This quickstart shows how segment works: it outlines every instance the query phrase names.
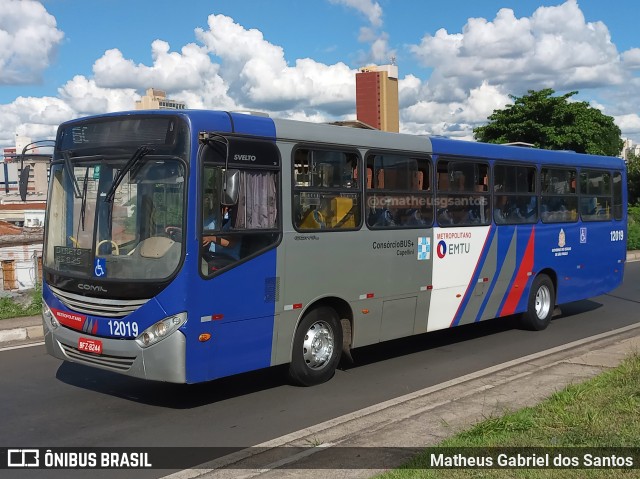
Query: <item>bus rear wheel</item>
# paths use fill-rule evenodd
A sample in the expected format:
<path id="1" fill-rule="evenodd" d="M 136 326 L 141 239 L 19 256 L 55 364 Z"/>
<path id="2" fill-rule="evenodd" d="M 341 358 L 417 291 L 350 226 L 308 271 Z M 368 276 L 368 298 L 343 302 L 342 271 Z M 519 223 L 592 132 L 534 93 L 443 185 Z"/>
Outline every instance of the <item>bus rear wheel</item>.
<path id="1" fill-rule="evenodd" d="M 539 331 L 545 329 L 550 323 L 553 313 L 555 305 L 555 289 L 552 281 L 548 276 L 541 274 L 534 279 L 529 295 L 528 301 L 527 310 L 522 316 L 522 324 L 526 329 Z"/>
<path id="2" fill-rule="evenodd" d="M 292 358 L 289 369 L 289 376 L 293 383 L 302 386 L 311 386 L 325 382 L 333 376 L 340 359 L 342 344 L 342 330 L 337 313 L 331 307 L 321 306 L 309 311 L 303 318 L 297 328 L 294 339 L 292 353 Z"/>

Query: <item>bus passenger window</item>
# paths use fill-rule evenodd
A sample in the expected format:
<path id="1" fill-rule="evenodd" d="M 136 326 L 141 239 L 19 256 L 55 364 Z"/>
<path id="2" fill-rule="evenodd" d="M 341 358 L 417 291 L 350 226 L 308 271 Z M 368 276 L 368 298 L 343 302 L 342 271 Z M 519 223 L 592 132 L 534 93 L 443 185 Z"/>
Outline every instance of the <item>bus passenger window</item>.
<path id="1" fill-rule="evenodd" d="M 487 225 L 490 221 L 488 182 L 488 176 L 489 168 L 488 163 L 470 160 L 451 160 L 442 158 L 437 165 L 437 174 L 438 182 L 436 196 L 436 218 L 440 226 L 462 225 L 466 226 L 477 225 Z"/>
<path id="2" fill-rule="evenodd" d="M 594 170 L 582 170 L 580 174 L 580 214 L 583 221 L 602 221 L 609 220 L 613 217 L 612 204 L 611 176 L 609 172 Z"/>
<path id="3" fill-rule="evenodd" d="M 536 223 L 538 219 L 538 207 L 536 191 L 536 168 L 532 166 L 527 166 L 500 164 L 496 164 L 493 169 L 494 201 L 494 220 L 496 224 Z"/>
<path id="4" fill-rule="evenodd" d="M 433 223 L 433 213 L 432 198 L 428 191 L 428 187 L 431 183 L 430 177 L 431 165 L 428 158 L 410 156 L 395 154 L 372 154 L 367 157 L 367 170 L 372 172 L 372 184 L 367 183 L 366 202 L 366 218 L 367 224 L 371 229 L 402 228 L 417 228 L 429 226 Z"/>
<path id="5" fill-rule="evenodd" d="M 578 218 L 578 197 L 576 193 L 576 171 L 572 169 L 548 168 L 541 169 L 541 183 L 542 187 L 541 206 L 541 220 L 546 223 L 569 222 L 575 222 Z"/>
<path id="6" fill-rule="evenodd" d="M 294 152 L 293 174 L 295 179 L 293 195 L 293 222 L 296 229 L 302 231 L 343 229 L 355 229 L 359 227 L 361 220 L 360 204 L 361 200 L 359 173 L 360 169 L 359 157 L 355 153 L 336 150 L 327 150 L 300 148 Z M 371 173 L 367 172 L 368 181 Z"/>
<path id="7" fill-rule="evenodd" d="M 618 172 L 613 173 L 613 216 L 615 220 L 621 220 L 623 217 L 623 186 L 622 175 Z"/>

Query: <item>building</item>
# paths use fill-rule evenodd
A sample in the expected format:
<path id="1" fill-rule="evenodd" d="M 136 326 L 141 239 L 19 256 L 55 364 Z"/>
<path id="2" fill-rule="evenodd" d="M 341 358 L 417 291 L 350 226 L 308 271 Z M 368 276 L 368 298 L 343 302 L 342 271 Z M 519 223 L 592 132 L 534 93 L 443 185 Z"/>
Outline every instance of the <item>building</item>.
<path id="1" fill-rule="evenodd" d="M 50 147 L 46 141 L 31 142 L 30 138 L 16 135 L 16 148 L 5 148 L 0 159 L 0 290 L 10 291 L 32 289 L 41 279 L 41 263 L 43 243 L 43 228 L 45 217 L 49 169 L 52 154 L 47 151 Z M 26 171 L 29 167 L 26 185 L 26 200 L 22 200 L 19 187 L 22 168 Z"/>
<path id="2" fill-rule="evenodd" d="M 44 218 L 46 206 L 46 198 L 40 198 L 39 201 L 22 202 L 19 197 L 9 202 L 0 204 L 0 221 L 19 226 L 24 226 L 30 228 L 36 228 L 44 226 Z"/>
<path id="3" fill-rule="evenodd" d="M 638 157 L 640 157 L 640 144 L 636 144 L 634 145 L 632 140 L 628 139 L 624 139 L 623 148 L 620 156 L 626 161 L 628 160 L 631 155 Z"/>
<path id="4" fill-rule="evenodd" d="M 372 126 L 357 120 L 353 121 L 347 120 L 345 121 L 338 121 L 330 122 L 327 124 L 338 126 L 348 127 L 358 129 L 363 129 L 372 130 L 377 129 Z"/>
<path id="5" fill-rule="evenodd" d="M 41 275 L 42 242 L 42 229 L 26 232 L 21 228 L 0 220 L 0 290 L 9 291 L 31 289 L 40 281 Z"/>
<path id="6" fill-rule="evenodd" d="M 2 160 L 2 164 L 0 166 L 0 195 L 14 193 L 18 193 L 19 172 L 18 169 L 19 165 L 14 161 L 16 156 L 16 148 L 5 148 Z"/>
<path id="7" fill-rule="evenodd" d="M 398 66 L 393 65 L 361 67 L 356 75 L 356 106 L 357 120 L 380 130 L 392 132 L 399 132 L 398 69 Z"/>
<path id="8" fill-rule="evenodd" d="M 161 109 L 166 109 L 177 110 L 186 108 L 185 103 L 170 99 L 167 99 L 165 91 L 152 88 L 148 88 L 144 96 L 142 96 L 141 100 L 137 101 L 135 106 L 136 110 Z"/>
<path id="9" fill-rule="evenodd" d="M 33 144 L 29 138 L 16 136 L 16 148 L 5 148 L 0 168 L 0 221 L 5 221 L 19 226 L 36 227 L 42 226 L 47 196 L 49 170 L 51 154 L 42 152 Z M 26 189 L 26 200 L 22 200 L 19 190 L 19 185 L 22 168 L 29 168 Z M 26 149 L 24 157 L 20 154 Z"/>

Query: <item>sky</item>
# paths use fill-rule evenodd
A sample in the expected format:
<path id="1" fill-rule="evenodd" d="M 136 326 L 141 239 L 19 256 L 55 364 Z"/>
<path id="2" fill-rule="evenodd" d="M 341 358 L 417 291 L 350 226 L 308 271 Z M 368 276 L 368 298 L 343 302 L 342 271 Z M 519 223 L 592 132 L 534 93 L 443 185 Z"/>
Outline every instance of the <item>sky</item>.
<path id="1" fill-rule="evenodd" d="M 404 133 L 473 139 L 473 128 L 486 124 L 488 115 L 530 90 L 553 88 L 558 95 L 577 90 L 576 101 L 585 101 L 613 118 L 624 136 L 640 144 L 640 38 L 637 34 L 638 3 L 631 0 L 604 1 L 600 0 L 446 0 L 191 0 L 0 0 L 0 147 L 14 146 L 16 134 L 37 140 L 54 138 L 58 124 L 73 118 L 134 108 L 135 102 L 150 86 L 167 91 L 167 97 L 186 102 L 188 108 L 263 111 L 274 117 L 320 122 L 355 119 L 355 73 L 364 65 L 397 63 L 399 72 L 400 130 Z"/>

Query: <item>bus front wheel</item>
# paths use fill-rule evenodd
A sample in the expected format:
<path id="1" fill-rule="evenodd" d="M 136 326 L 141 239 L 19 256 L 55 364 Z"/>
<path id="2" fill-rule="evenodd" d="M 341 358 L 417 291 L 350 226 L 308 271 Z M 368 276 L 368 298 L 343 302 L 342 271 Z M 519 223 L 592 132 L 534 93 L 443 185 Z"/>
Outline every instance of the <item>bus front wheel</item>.
<path id="1" fill-rule="evenodd" d="M 325 382 L 333 376 L 340 359 L 342 344 L 342 330 L 337 313 L 331 307 L 321 306 L 309 311 L 303 318 L 297 328 L 294 339 L 292 353 L 292 358 L 289 369 L 289 377 L 295 384 L 303 386 L 311 386 Z"/>
<path id="2" fill-rule="evenodd" d="M 535 278 L 532 284 L 528 300 L 527 310 L 522 316 L 522 324 L 526 329 L 539 331 L 545 329 L 550 323 L 553 313 L 555 305 L 555 289 L 552 281 L 548 276 L 541 274 Z"/>

